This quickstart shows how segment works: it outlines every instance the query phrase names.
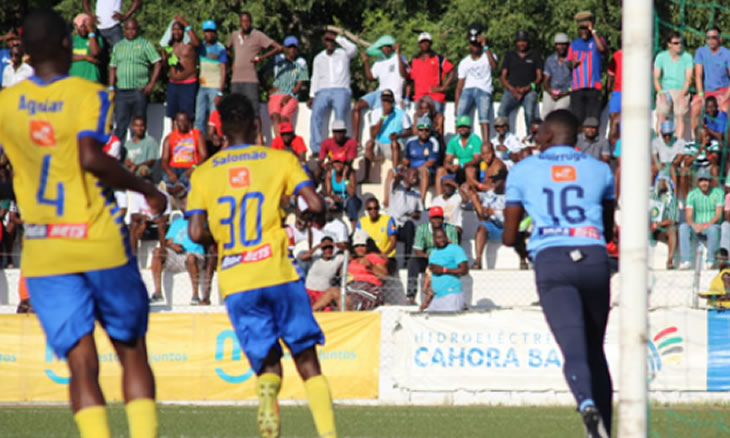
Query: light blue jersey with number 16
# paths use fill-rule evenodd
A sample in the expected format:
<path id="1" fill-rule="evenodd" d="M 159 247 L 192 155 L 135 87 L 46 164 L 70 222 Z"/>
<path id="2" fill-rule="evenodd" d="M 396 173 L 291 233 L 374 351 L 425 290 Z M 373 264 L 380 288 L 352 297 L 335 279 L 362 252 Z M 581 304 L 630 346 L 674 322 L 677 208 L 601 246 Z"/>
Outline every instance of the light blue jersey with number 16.
<path id="1" fill-rule="evenodd" d="M 521 161 L 509 172 L 506 185 L 506 206 L 522 205 L 532 219 L 534 228 L 527 247 L 531 257 L 535 258 L 539 251 L 546 248 L 560 246 L 576 246 L 605 245 L 603 231 L 603 200 L 614 200 L 614 180 L 612 172 L 607 164 L 569 146 L 553 146 L 538 155 L 531 156 Z"/>

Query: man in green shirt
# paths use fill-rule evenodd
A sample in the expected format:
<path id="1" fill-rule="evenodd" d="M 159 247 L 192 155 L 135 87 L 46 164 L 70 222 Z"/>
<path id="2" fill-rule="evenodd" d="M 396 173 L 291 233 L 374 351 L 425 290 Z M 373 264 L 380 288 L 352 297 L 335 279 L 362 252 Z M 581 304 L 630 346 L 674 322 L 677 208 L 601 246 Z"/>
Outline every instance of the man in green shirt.
<path id="1" fill-rule="evenodd" d="M 159 77 L 161 69 L 161 58 L 152 43 L 140 36 L 140 30 L 136 19 L 132 18 L 124 23 L 124 32 L 125 38 L 114 46 L 110 64 L 110 76 L 109 89 L 115 92 L 114 122 L 116 126 L 114 133 L 124 144 L 131 119 L 136 116 L 146 117 L 147 101 Z"/>
<path id="2" fill-rule="evenodd" d="M 132 119 L 132 137 L 125 145 L 127 153 L 124 163 L 127 168 L 132 172 L 142 177 L 148 176 L 151 172 L 152 168 L 159 157 L 160 147 L 156 140 L 146 133 L 146 121 L 144 117 L 137 116 Z"/>
<path id="3" fill-rule="evenodd" d="M 692 252 L 691 241 L 694 236 L 706 239 L 707 257 L 707 264 L 706 269 L 710 269 L 714 263 L 714 256 L 719 244 L 721 229 L 719 225 L 722 219 L 724 200 L 724 195 L 721 189 L 711 187 L 711 174 L 705 169 L 700 169 L 697 173 L 697 187 L 688 194 L 685 209 L 686 223 L 682 223 L 679 227 L 680 259 L 680 269 L 691 269 Z"/>
<path id="4" fill-rule="evenodd" d="M 442 194 L 441 180 L 444 175 L 451 174 L 455 174 L 457 183 L 460 185 L 466 182 L 473 186 L 477 185 L 476 172 L 477 168 L 481 159 L 480 153 L 481 153 L 482 140 L 475 134 L 471 132 L 472 123 L 470 117 L 466 115 L 462 115 L 457 119 L 456 128 L 458 135 L 452 137 L 447 145 L 443 166 L 438 169 L 435 180 L 436 186 L 436 195 Z"/>
<path id="5" fill-rule="evenodd" d="M 684 120 L 689 108 L 690 101 L 689 90 L 693 78 L 692 74 L 694 68 L 692 55 L 682 49 L 681 35 L 675 31 L 670 33 L 667 43 L 667 49 L 659 53 L 655 58 L 653 71 L 654 85 L 656 92 L 657 133 L 662 122 L 666 120 L 669 115 L 673 114 L 678 138 L 684 138 L 685 130 Z"/>
<path id="6" fill-rule="evenodd" d="M 96 35 L 93 23 L 90 16 L 84 14 L 79 14 L 74 18 L 73 22 L 76 32 L 72 37 L 73 49 L 73 54 L 72 63 L 69 74 L 72 76 L 82 77 L 91 81 L 98 82 L 100 78 L 99 64 L 102 47 L 102 41 Z"/>

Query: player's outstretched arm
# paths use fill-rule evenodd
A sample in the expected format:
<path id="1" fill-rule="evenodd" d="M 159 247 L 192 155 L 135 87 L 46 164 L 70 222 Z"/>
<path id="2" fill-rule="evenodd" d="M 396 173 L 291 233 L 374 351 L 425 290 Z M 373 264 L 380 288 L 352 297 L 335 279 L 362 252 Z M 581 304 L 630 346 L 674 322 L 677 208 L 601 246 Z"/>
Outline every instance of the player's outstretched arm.
<path id="1" fill-rule="evenodd" d="M 504 210 L 504 227 L 502 239 L 504 246 L 513 247 L 517 240 L 519 230 L 519 226 L 524 214 L 524 208 L 520 205 L 507 205 Z"/>
<path id="2" fill-rule="evenodd" d="M 319 196 L 311 185 L 308 185 L 301 188 L 298 194 L 303 197 L 306 202 L 308 206 L 307 212 L 308 211 L 315 214 L 321 214 L 324 210 L 324 204 L 321 197 Z"/>
<path id="3" fill-rule="evenodd" d="M 138 192 L 143 194 L 153 212 L 160 214 L 164 212 L 167 200 L 165 196 L 155 188 L 153 184 L 135 176 L 123 167 L 118 161 L 104 153 L 100 143 L 92 137 L 88 136 L 78 140 L 80 163 L 83 169 L 93 174 L 108 186 L 119 189 L 126 189 Z"/>

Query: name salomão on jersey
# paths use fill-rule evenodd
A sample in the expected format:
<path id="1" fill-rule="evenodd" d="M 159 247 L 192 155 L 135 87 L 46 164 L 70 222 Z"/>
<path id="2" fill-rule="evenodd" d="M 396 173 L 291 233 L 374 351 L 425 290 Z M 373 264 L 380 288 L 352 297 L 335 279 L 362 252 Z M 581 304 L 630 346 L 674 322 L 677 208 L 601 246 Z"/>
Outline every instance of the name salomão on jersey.
<path id="1" fill-rule="evenodd" d="M 282 195 L 296 195 L 301 188 L 312 183 L 295 156 L 289 152 L 256 145 L 237 145 L 226 148 L 215 154 L 193 172 L 187 204 L 187 216 L 198 213 L 207 213 L 209 229 L 218 245 L 218 268 L 219 288 L 223 297 L 233 293 L 272 286 L 298 280 L 299 276 L 289 254 L 289 240 L 287 232 L 282 226 L 279 208 Z"/>
<path id="2" fill-rule="evenodd" d="M 506 205 L 522 205 L 532 219 L 534 226 L 527 248 L 533 258 L 544 248 L 559 246 L 574 246 L 605 245 L 603 222 L 603 200 L 614 200 L 614 180 L 612 172 L 607 164 L 571 147 L 565 146 L 554 146 L 539 154 L 528 157 L 515 165 L 508 175 L 506 186 Z"/>
<path id="3" fill-rule="evenodd" d="M 47 82 L 35 76 L 0 92 L 0 142 L 13 167 L 14 173 L 13 182 L 19 210 L 25 223 L 22 263 L 24 275 L 30 277 L 66 274 L 119 267 L 127 263 L 128 257 L 126 232 L 111 190 L 106 189 L 96 177 L 80 168 L 78 140 L 89 135 L 103 144 L 108 140 L 112 107 L 108 93 L 102 86 L 80 78 L 63 76 Z"/>

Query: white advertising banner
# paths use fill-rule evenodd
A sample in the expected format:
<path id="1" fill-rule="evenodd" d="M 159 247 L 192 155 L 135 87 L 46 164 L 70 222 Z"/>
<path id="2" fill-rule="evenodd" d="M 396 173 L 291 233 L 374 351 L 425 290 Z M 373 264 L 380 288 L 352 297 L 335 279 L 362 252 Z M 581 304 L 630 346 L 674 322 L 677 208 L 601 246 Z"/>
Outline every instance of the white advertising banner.
<path id="1" fill-rule="evenodd" d="M 395 357 L 396 365 L 393 375 L 399 387 L 415 391 L 452 391 L 456 390 L 479 391 L 489 390 L 496 391 L 568 391 L 562 372 L 563 356 L 545 321 L 541 310 L 501 310 L 482 313 L 469 313 L 437 316 L 420 313 L 402 313 L 398 323 L 402 329 L 395 331 L 396 343 L 399 347 Z M 651 312 L 648 351 L 651 389 L 664 390 L 706 390 L 707 353 L 706 312 L 698 310 L 672 309 Z M 619 312 L 612 311 L 605 341 L 605 349 L 614 381 L 618 383 L 619 337 Z"/>

